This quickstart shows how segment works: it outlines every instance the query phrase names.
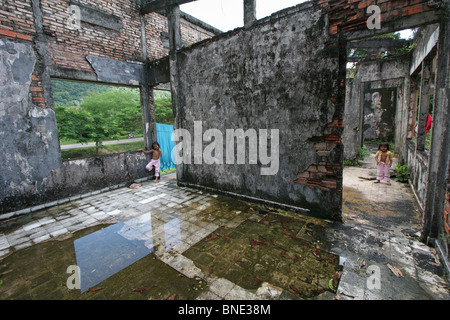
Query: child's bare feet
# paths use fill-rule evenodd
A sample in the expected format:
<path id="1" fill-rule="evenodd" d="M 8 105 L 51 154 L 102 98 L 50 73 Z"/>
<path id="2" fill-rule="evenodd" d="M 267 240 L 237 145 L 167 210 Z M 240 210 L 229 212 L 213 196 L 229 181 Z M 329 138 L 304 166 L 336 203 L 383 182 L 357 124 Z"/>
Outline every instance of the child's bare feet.
<path id="1" fill-rule="evenodd" d="M 158 177 L 156 177 L 154 181 L 153 179 L 153 183 L 158 182 Z"/>
<path id="2" fill-rule="evenodd" d="M 380 180 L 377 180 L 373 183 L 380 183 Z"/>
<path id="3" fill-rule="evenodd" d="M 387 185 L 391 185 L 391 184 L 388 180 Z"/>

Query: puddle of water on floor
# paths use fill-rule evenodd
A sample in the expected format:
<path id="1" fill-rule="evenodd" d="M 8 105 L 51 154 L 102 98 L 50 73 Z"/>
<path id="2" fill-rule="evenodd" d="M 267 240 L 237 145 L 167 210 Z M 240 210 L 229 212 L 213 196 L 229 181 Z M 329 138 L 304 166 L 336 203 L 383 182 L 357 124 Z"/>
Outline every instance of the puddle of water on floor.
<path id="1" fill-rule="evenodd" d="M 309 299 L 327 291 L 334 292 L 338 285 L 339 279 L 338 275 L 342 268 L 339 257 L 327 251 L 328 245 L 324 236 L 327 223 L 321 220 L 282 210 L 273 208 L 263 205 L 221 197 L 212 201 L 212 205 L 202 211 L 203 219 L 213 218 L 219 221 L 229 221 L 230 214 L 245 213 L 243 221 L 234 227 L 228 227 L 226 222 L 182 254 L 187 257 L 206 274 L 220 278 L 224 278 L 252 292 L 256 292 L 265 281 L 281 289 L 286 299 Z M 220 220 L 225 216 L 227 220 Z"/>
<path id="2" fill-rule="evenodd" d="M 196 299 L 207 288 L 207 284 L 203 279 L 197 278 L 192 279 L 184 276 L 158 259 L 152 251 L 152 245 L 147 234 L 145 240 L 137 239 L 135 230 L 130 230 L 132 225 L 143 230 L 148 229 L 149 225 L 145 226 L 136 219 L 134 224 L 126 221 L 112 225 L 101 225 L 78 231 L 70 238 L 59 241 L 53 240 L 41 243 L 15 252 L 0 260 L 0 278 L 2 282 L 0 289 L 0 299 L 10 299 L 19 300 L 23 299 L 58 300 L 64 299 L 79 300 L 127 299 L 140 300 L 165 300 L 169 298 L 188 300 Z M 82 286 L 83 293 L 78 289 L 70 289 L 67 284 L 68 279 L 73 275 L 67 271 L 69 266 L 77 265 L 81 263 L 81 269 L 93 271 L 94 276 L 90 275 L 85 277 L 81 274 L 81 279 L 87 279 Z M 118 249 L 127 251 L 119 255 Z M 139 260 L 139 255 L 144 255 Z"/>
<path id="3" fill-rule="evenodd" d="M 74 245 L 77 263 L 80 270 L 81 293 L 94 286 L 149 254 L 154 252 L 154 246 L 152 222 L 152 214 L 146 213 L 132 219 L 117 223 L 78 239 L 74 241 Z M 165 251 L 169 251 L 182 242 L 181 227 L 180 219 L 175 217 L 163 225 L 164 235 Z"/>
<path id="4" fill-rule="evenodd" d="M 120 222 L 76 240 L 74 242 L 77 265 L 80 269 L 80 288 L 82 293 L 147 255 L 153 252 L 152 238 L 143 239 L 142 234 L 125 224 Z"/>
<path id="5" fill-rule="evenodd" d="M 192 260 L 205 274 L 227 279 L 254 293 L 265 282 L 281 288 L 288 299 L 309 298 L 337 287 L 338 279 L 331 281 L 341 269 L 339 257 L 328 252 L 324 229 L 328 223 L 321 220 L 282 210 L 223 196 L 214 196 L 206 202 L 185 204 L 182 208 L 171 211 L 155 209 L 148 213 L 110 225 L 106 225 L 83 231 L 75 237 L 60 241 L 51 241 L 18 251 L 1 261 L 0 274 L 6 278 L 2 287 L 6 298 L 24 297 L 34 299 L 167 299 L 175 294 L 182 299 L 194 299 L 208 286 L 203 279 L 189 279 L 158 259 L 154 253 L 185 247 L 184 256 Z M 81 290 L 69 290 L 66 285 L 68 275 L 66 270 L 69 265 L 77 265 L 80 269 Z M 91 292 L 92 287 L 100 287 L 99 291 Z M 145 288 L 141 291 L 132 291 L 132 288 Z"/>

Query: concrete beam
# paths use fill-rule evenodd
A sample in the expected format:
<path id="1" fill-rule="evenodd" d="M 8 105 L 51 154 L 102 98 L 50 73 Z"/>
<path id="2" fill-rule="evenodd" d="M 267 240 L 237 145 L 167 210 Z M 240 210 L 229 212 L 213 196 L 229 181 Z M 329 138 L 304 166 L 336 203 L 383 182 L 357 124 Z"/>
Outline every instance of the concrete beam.
<path id="1" fill-rule="evenodd" d="M 152 12 L 154 12 L 165 9 L 169 7 L 183 4 L 195 1 L 197 0 L 146 0 L 148 1 L 143 1 L 143 6 L 142 4 L 141 12 L 142 14 L 146 14 Z"/>
<path id="2" fill-rule="evenodd" d="M 351 30 L 342 32 L 342 36 L 344 37 L 346 41 L 358 40 L 360 39 L 367 38 L 382 34 L 391 32 L 400 31 L 406 29 L 414 28 L 440 22 L 442 13 L 439 9 L 435 11 L 428 11 L 418 14 L 411 16 L 403 17 L 394 21 L 384 22 L 381 23 L 381 29 L 369 29 L 365 26 L 360 29 L 356 30 Z"/>
<path id="3" fill-rule="evenodd" d="M 170 83 L 170 66 L 168 57 L 163 58 L 155 61 L 150 62 L 147 68 L 148 84 L 149 86 L 154 87 L 160 84 L 165 83 Z"/>
<path id="4" fill-rule="evenodd" d="M 351 41 L 347 43 L 347 48 L 355 48 L 368 50 L 373 49 L 377 49 L 377 51 L 382 51 L 383 49 L 388 50 L 403 48 L 404 46 L 409 45 L 411 41 L 403 39 L 378 38 L 377 38 L 373 39 L 370 39 Z"/>
<path id="5" fill-rule="evenodd" d="M 413 75 L 427 56 L 436 48 L 439 40 L 439 27 L 437 27 L 425 43 L 419 43 L 418 48 L 420 49 L 416 49 L 413 53 L 413 55 L 410 70 L 410 75 Z"/>
<path id="6" fill-rule="evenodd" d="M 135 62 L 125 62 L 113 59 L 89 55 L 86 58 L 93 68 L 97 76 L 97 80 L 102 82 L 136 86 L 145 83 L 145 66 L 143 63 Z"/>
<path id="7" fill-rule="evenodd" d="M 420 104 L 419 109 L 418 130 L 416 144 L 416 150 L 424 151 L 425 146 L 426 135 L 425 131 L 426 123 L 429 111 L 429 105 L 431 78 L 431 62 L 428 58 L 422 62 L 422 69 L 420 89 Z"/>

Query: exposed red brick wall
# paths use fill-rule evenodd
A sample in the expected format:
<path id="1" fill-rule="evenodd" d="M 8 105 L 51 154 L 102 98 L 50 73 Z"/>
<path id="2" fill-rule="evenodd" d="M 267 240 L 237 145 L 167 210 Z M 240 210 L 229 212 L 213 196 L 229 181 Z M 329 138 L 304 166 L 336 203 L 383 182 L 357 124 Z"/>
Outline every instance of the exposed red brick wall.
<path id="1" fill-rule="evenodd" d="M 394 21 L 396 18 L 409 16 L 428 11 L 437 10 L 427 5 L 428 0 L 318 0 L 318 4 L 327 12 L 329 13 L 329 30 L 331 34 L 336 34 L 340 31 L 347 31 L 360 28 L 366 28 L 366 24 L 367 20 L 371 14 L 366 12 L 368 7 L 371 5 L 375 5 L 379 6 L 381 13 L 380 19 L 381 25 L 383 22 Z"/>
<path id="2" fill-rule="evenodd" d="M 157 13 L 150 13 L 146 15 L 146 24 L 147 46 L 148 58 L 151 60 L 156 60 L 168 55 L 169 49 L 163 45 L 163 42 L 161 38 L 161 33 L 168 33 L 168 25 L 166 17 Z M 186 25 L 181 21 L 181 29 L 182 41 L 186 43 L 191 44 L 198 42 L 211 37 L 208 33 L 198 31 Z"/>
<path id="3" fill-rule="evenodd" d="M 186 42 L 187 43 L 192 44 L 201 41 L 212 37 L 208 34 L 203 32 L 200 32 L 184 24 L 181 24 L 181 28 L 182 40 Z"/>
<path id="4" fill-rule="evenodd" d="M 51 61 L 54 66 L 81 71 L 94 72 L 86 58 L 87 55 L 95 55 L 123 61 L 141 61 L 158 59 L 168 54 L 168 49 L 164 47 L 161 38 L 161 32 L 167 32 L 167 18 L 156 13 L 145 15 L 146 25 L 147 57 L 142 56 L 141 22 L 139 11 L 139 5 L 130 0 L 78 0 L 79 3 L 115 16 L 121 19 L 122 29 L 119 31 L 83 22 L 80 29 L 70 29 L 67 24 L 70 17 L 68 10 L 70 4 L 70 0 L 41 0 L 43 31 L 47 38 Z M 0 2 L 0 37 L 21 41 L 28 41 L 32 42 L 36 35 L 34 23 L 35 18 L 30 0 L 5 0 Z M 44 108 L 46 107 L 40 73 L 43 69 L 38 60 L 32 78 L 30 93 L 34 104 Z M 184 42 L 191 43 L 210 37 L 207 33 L 200 32 L 182 24 L 182 34 Z"/>
<path id="5" fill-rule="evenodd" d="M 20 34 L 24 34 L 29 36 L 34 34 L 35 32 L 32 9 L 30 0 L 5 0 L 0 2 L 0 29 L 5 30 L 12 31 L 16 32 Z M 0 35 L 4 35 L 1 32 Z"/>
<path id="6" fill-rule="evenodd" d="M 142 57 L 141 28 L 141 22 L 139 14 L 139 5 L 130 0 L 78 0 L 79 3 L 102 11 L 120 18 L 123 28 L 118 31 L 83 22 L 81 22 L 81 28 L 77 30 L 70 29 L 67 25 L 70 16 L 68 9 L 70 4 L 70 0 L 41 0 L 41 6 L 43 18 L 43 29 L 47 37 L 52 63 L 58 67 L 94 72 L 86 59 L 86 55 L 96 55 L 124 61 L 145 61 L 146 57 Z M 5 0 L 0 3 L 0 36 L 31 41 L 36 32 L 33 21 L 34 17 L 31 1 L 19 0 Z M 155 13 L 145 15 L 146 21 L 147 55 L 150 60 L 158 59 L 168 54 L 168 49 L 164 47 L 161 38 L 161 32 L 168 32 L 167 25 L 167 17 Z M 210 37 L 207 33 L 200 32 L 182 24 L 181 30 L 184 42 L 191 43 Z"/>
<path id="7" fill-rule="evenodd" d="M 44 28 L 51 37 L 50 46 L 53 63 L 61 67 L 85 71 L 94 71 L 84 57 L 88 55 L 96 55 L 124 61 L 146 61 L 142 54 L 141 29 L 141 22 L 139 14 L 139 5 L 130 0 L 82 0 L 78 2 L 116 16 L 120 18 L 123 26 L 120 32 L 87 23 L 81 22 L 82 26 L 78 31 L 67 28 L 66 23 L 68 16 L 67 12 L 69 3 L 67 0 L 41 0 L 44 14 Z M 146 25 L 147 56 L 151 60 L 158 59 L 168 54 L 168 49 L 164 48 L 161 38 L 161 32 L 168 32 L 167 17 L 155 13 L 145 15 Z M 183 40 L 188 40 L 187 31 L 188 27 L 182 25 Z"/>
<path id="8" fill-rule="evenodd" d="M 147 48 L 148 56 L 150 60 L 155 60 L 163 57 L 169 54 L 169 50 L 164 47 L 161 38 L 161 32 L 168 32 L 168 23 L 166 17 L 157 13 L 150 13 L 146 15 L 146 26 L 147 44 Z"/>
<path id="9" fill-rule="evenodd" d="M 309 166 L 305 171 L 298 174 L 298 178 L 293 182 L 304 184 L 314 188 L 318 188 L 325 191 L 336 190 L 340 190 L 342 186 L 340 181 L 342 176 L 342 167 L 340 162 L 329 162 L 333 158 L 332 154 L 333 150 L 341 143 L 341 139 L 340 135 L 343 127 L 343 120 L 335 120 L 328 124 L 324 131 L 324 136 L 315 138 L 314 148 L 315 148 L 319 161 L 316 163 Z"/>
<path id="10" fill-rule="evenodd" d="M 0 29 L 0 37 L 3 36 L 7 38 L 14 39 L 20 39 L 30 41 L 32 40 L 32 37 L 29 35 L 13 31 L 2 29 Z"/>
<path id="11" fill-rule="evenodd" d="M 123 61 L 131 60 L 134 61 L 143 61 L 141 46 L 141 33 L 139 13 L 139 6 L 134 2 L 130 0 L 105 0 L 89 1 L 79 0 L 80 4 L 84 4 L 120 18 L 123 26 L 120 32 L 110 29 L 83 22 L 81 22 L 81 28 L 75 30 L 68 28 L 67 21 L 70 16 L 68 12 L 69 0 L 41 0 L 43 16 L 43 22 L 45 33 L 49 35 L 49 49 L 53 63 L 59 67 L 79 70 L 84 71 L 93 71 L 87 60 L 85 59 L 86 55 L 94 55 L 111 58 Z"/>
<path id="12" fill-rule="evenodd" d="M 36 68 L 32 75 L 30 89 L 33 103 L 38 106 L 42 108 L 46 108 L 46 105 L 44 97 L 44 91 L 42 85 L 42 83 L 36 70 Z"/>

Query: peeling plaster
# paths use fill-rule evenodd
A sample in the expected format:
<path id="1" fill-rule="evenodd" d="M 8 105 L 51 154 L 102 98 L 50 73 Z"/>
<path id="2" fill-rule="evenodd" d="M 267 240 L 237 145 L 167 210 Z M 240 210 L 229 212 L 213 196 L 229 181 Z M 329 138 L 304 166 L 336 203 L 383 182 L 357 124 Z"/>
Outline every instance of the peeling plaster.
<path id="1" fill-rule="evenodd" d="M 36 61 L 36 57 L 33 49 L 30 44 L 13 42 L 7 39 L 0 39 L 0 113 L 0 117 L 7 115 L 20 116 L 26 109 L 32 74 Z"/>

